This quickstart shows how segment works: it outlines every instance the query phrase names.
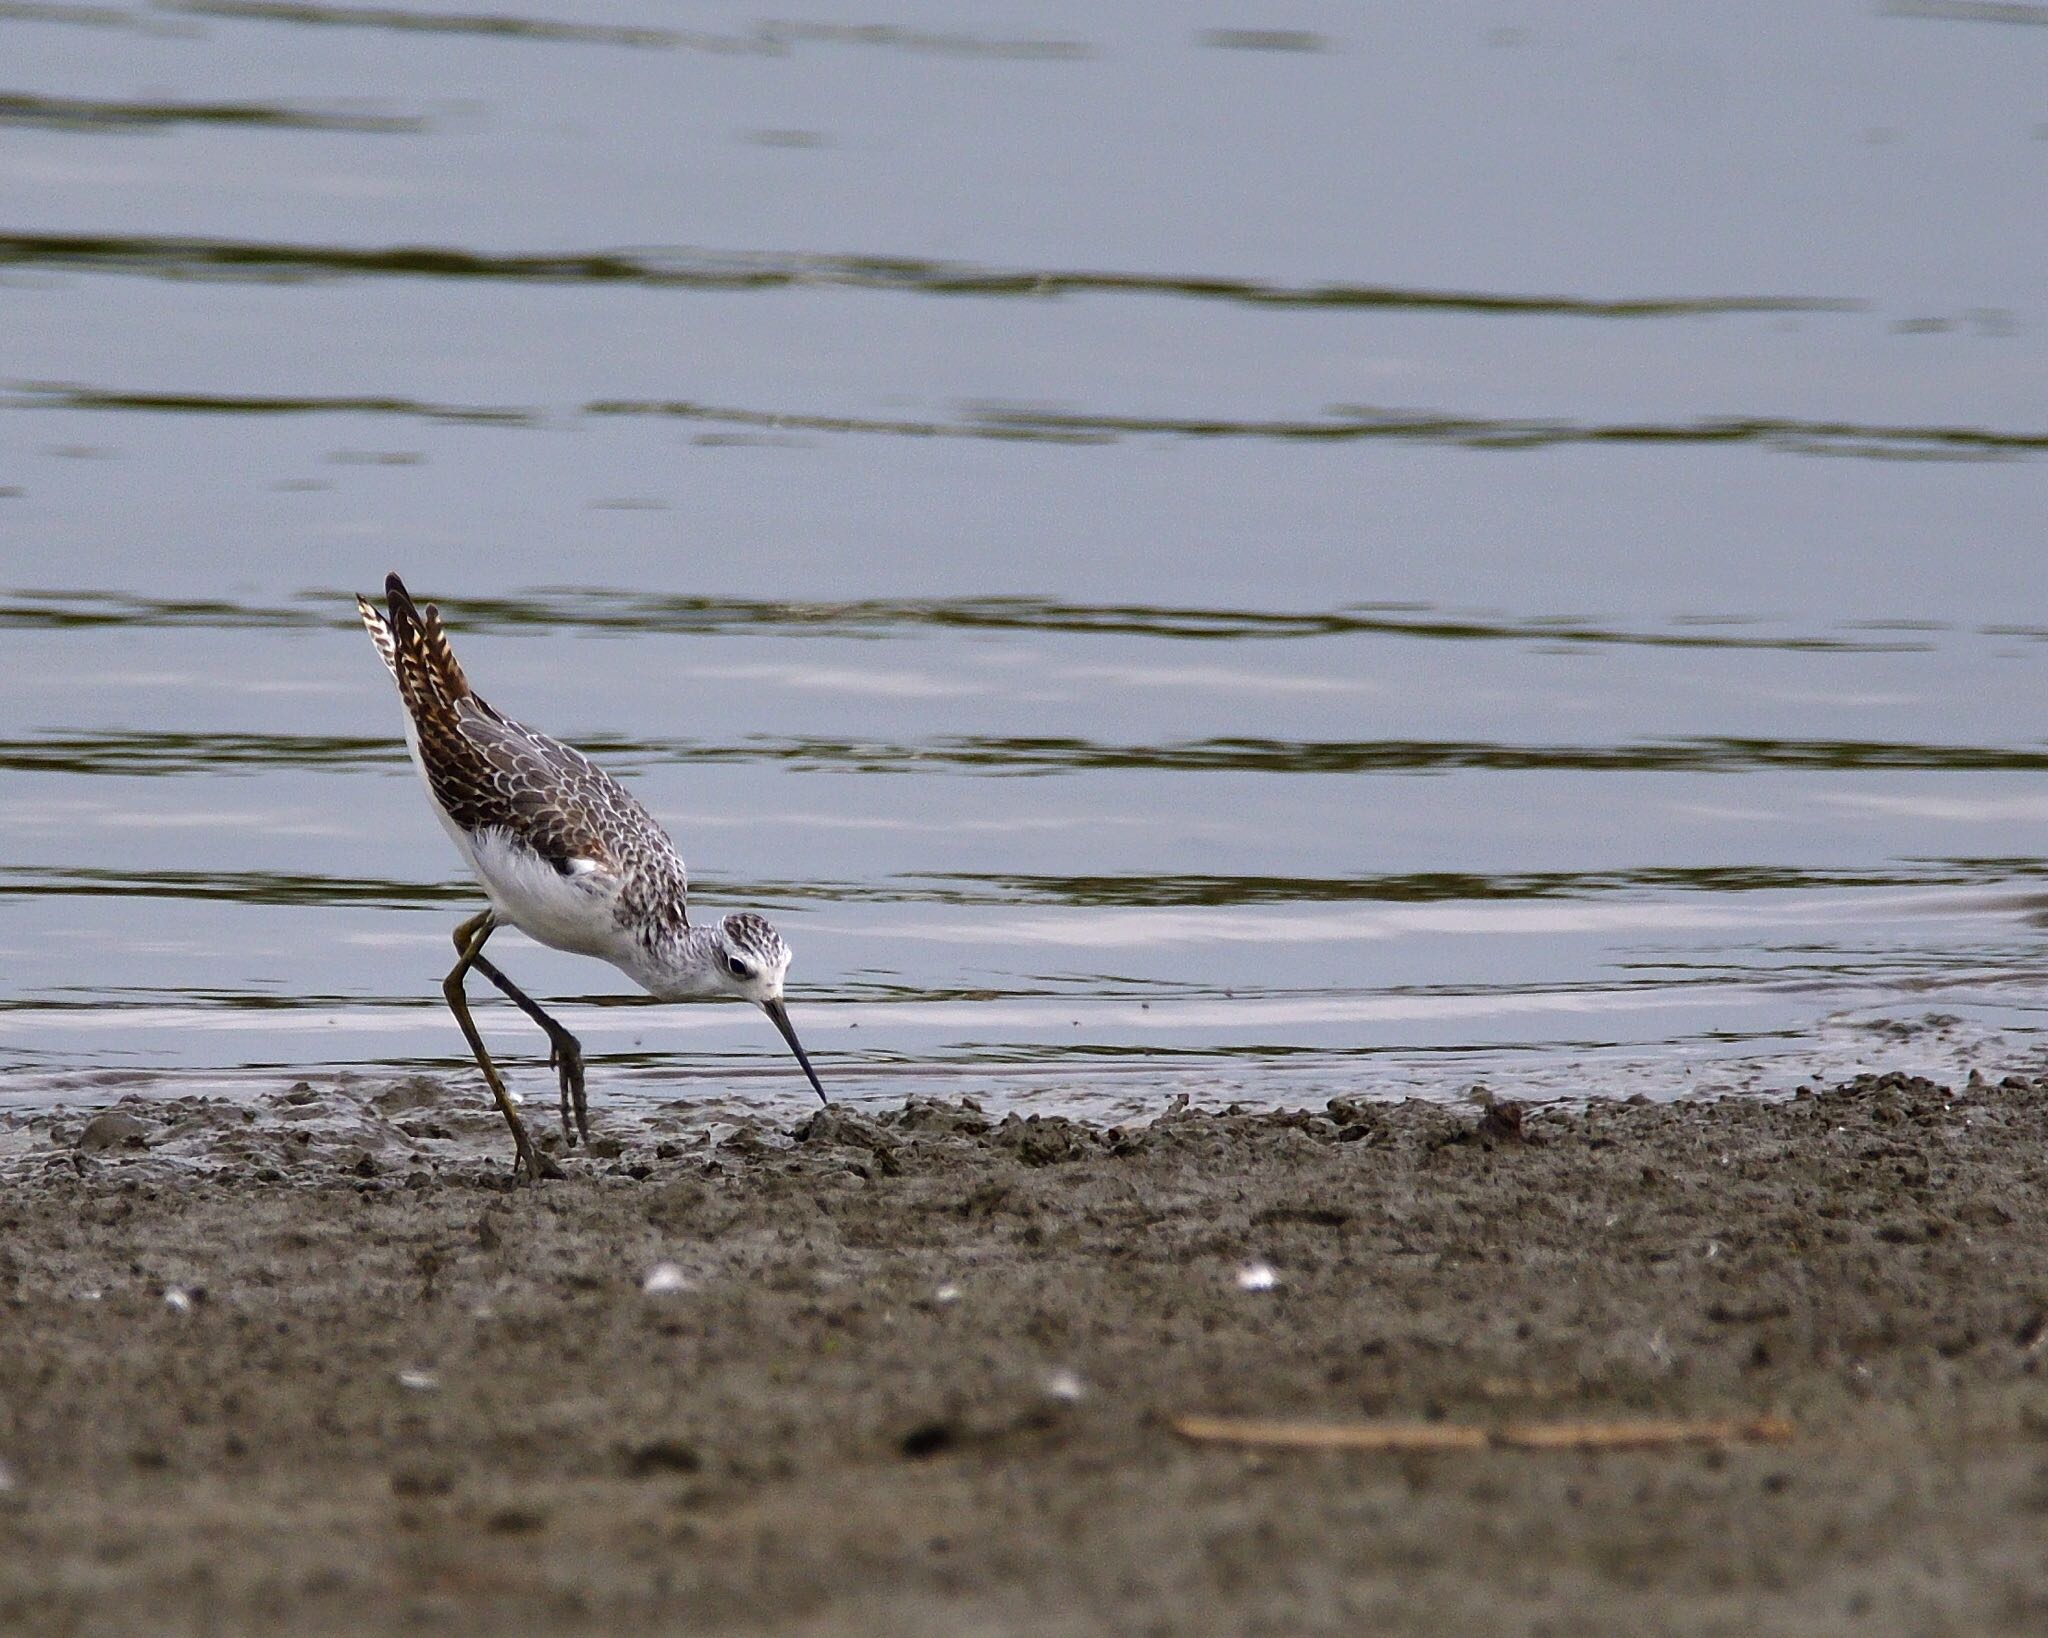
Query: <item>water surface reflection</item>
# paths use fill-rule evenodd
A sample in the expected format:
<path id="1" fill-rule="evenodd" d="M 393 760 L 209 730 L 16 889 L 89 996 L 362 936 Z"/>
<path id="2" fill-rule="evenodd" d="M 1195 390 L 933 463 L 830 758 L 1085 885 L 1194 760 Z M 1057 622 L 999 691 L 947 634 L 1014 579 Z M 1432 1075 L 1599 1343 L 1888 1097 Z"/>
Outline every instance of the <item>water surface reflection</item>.
<path id="1" fill-rule="evenodd" d="M 1869 1067 L 1998 1072 L 2040 1060 L 2043 782 L 2039 537 L 2048 424 L 2039 76 L 2017 6 L 1532 17 L 1309 4 L 1271 20 L 1055 3 L 1009 23 L 930 3 L 789 19 L 602 5 L 0 0 L 0 308 L 7 318 L 0 498 L 0 1109 L 96 1094 L 94 1076 L 242 1077 L 464 1061 L 437 995 L 450 925 L 477 901 L 412 784 L 395 711 L 350 602 L 394 567 L 443 604 L 482 691 L 626 775 L 696 864 L 695 913 L 764 904 L 790 932 L 805 1039 L 855 1099 L 969 1089 L 1018 1107 L 1120 1112 L 1195 1097 L 1709 1092 Z M 506 939 L 505 960 L 592 1040 L 604 1097 L 775 1103 L 793 1078 L 734 1011 L 635 1004 L 586 964 Z"/>

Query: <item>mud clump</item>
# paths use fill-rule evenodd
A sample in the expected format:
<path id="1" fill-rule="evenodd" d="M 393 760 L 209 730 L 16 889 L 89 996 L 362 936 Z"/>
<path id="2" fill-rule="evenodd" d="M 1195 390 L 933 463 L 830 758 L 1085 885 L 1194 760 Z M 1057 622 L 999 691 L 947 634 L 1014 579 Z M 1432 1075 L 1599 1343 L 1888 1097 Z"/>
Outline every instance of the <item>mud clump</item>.
<path id="1" fill-rule="evenodd" d="M 1771 1102 L 1434 1105 L 1347 1100 L 1284 1113 L 1178 1107 L 1122 1126 L 990 1114 L 967 1100 L 815 1111 L 799 1123 L 605 1115 L 602 1146 L 556 1150 L 562 1181 L 511 1188 L 496 1115 L 437 1080 L 301 1082 L 257 1101 L 168 1098 L 0 1124 L 0 1620 L 5 1630 L 723 1630 L 1837 1630 L 2038 1630 L 2048 1594 L 2038 1535 L 2048 1489 L 2048 1085 L 1876 1076 Z M 1515 1427 L 1568 1418 L 1790 1418 L 1791 1445 L 1588 1455 L 1488 1448 L 1431 1456 L 1225 1451 L 1175 1436 L 1184 1415 Z M 649 1296 L 649 1269 L 687 1271 Z"/>
<path id="2" fill-rule="evenodd" d="M 120 1111 L 111 1111 L 94 1117 L 85 1124 L 76 1138 L 76 1146 L 82 1151 L 97 1153 L 119 1148 L 138 1149 L 145 1148 L 153 1130 L 150 1123 L 132 1114 Z"/>

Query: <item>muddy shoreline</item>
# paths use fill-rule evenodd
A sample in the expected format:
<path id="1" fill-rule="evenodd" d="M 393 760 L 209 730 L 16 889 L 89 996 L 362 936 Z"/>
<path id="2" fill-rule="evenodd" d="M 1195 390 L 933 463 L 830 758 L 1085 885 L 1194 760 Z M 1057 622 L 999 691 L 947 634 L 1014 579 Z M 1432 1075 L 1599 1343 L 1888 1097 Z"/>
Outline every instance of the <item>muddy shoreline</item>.
<path id="1" fill-rule="evenodd" d="M 921 1100 L 872 1118 L 827 1111 L 795 1125 L 619 1126 L 544 1189 L 510 1189 L 494 1120 L 459 1085 L 430 1078 L 303 1085 L 252 1105 L 182 1098 L 0 1129 L 0 1629 L 25 1631 L 680 1630 L 875 1632 L 2040 1630 L 2048 1610 L 2048 1084 L 2015 1079 L 1948 1088 L 1895 1075 L 1770 1101 L 1548 1107 L 1524 1113 L 1346 1102 L 1284 1114 L 1179 1110 L 1123 1128 L 988 1116 L 966 1103 Z M 1785 1416 L 1792 1444 L 1628 1453 L 1300 1454 L 1193 1446 L 1168 1425 L 1181 1413 L 1475 1423 L 1623 1416 Z"/>

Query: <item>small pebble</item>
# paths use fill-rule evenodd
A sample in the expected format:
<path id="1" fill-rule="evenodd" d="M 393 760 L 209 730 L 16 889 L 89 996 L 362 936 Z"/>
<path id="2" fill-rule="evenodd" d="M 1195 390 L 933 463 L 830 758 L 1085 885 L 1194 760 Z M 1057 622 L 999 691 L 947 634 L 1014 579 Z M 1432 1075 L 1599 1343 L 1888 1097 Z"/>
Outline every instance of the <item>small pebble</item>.
<path id="1" fill-rule="evenodd" d="M 955 1303 L 960 1300 L 961 1293 L 959 1287 L 953 1284 L 945 1284 L 940 1286 L 934 1291 L 932 1300 L 936 1303 L 942 1305 Z"/>
<path id="2" fill-rule="evenodd" d="M 174 1286 L 164 1292 L 163 1298 L 164 1304 L 174 1312 L 182 1314 L 190 1312 L 194 1306 L 192 1296 L 182 1288 Z"/>
<path id="3" fill-rule="evenodd" d="M 1044 1382 L 1044 1390 L 1048 1397 L 1067 1403 L 1076 1402 L 1084 1396 L 1086 1389 L 1078 1375 L 1070 1369 L 1060 1369 L 1049 1373 Z"/>
<path id="4" fill-rule="evenodd" d="M 655 1265 L 649 1270 L 643 1281 L 642 1291 L 650 1295 L 673 1294 L 691 1289 L 691 1282 L 684 1270 L 674 1262 L 663 1262 Z"/>
<path id="5" fill-rule="evenodd" d="M 1236 1283 L 1240 1289 L 1249 1292 L 1259 1292 L 1273 1290 L 1281 1283 L 1278 1274 L 1269 1264 L 1262 1262 L 1253 1262 L 1239 1269 L 1236 1276 Z"/>
<path id="6" fill-rule="evenodd" d="M 399 1371 L 395 1377 L 399 1385 L 411 1391 L 420 1392 L 428 1392 L 436 1390 L 439 1385 L 437 1376 L 430 1371 L 412 1369 Z"/>

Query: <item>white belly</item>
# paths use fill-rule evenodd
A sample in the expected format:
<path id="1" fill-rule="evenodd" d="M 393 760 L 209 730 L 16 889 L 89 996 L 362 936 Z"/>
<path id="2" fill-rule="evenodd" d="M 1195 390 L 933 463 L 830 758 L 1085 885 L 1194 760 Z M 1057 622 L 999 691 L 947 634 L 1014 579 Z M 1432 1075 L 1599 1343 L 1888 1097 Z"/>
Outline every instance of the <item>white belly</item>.
<path id="1" fill-rule="evenodd" d="M 544 945 L 617 962 L 628 943 L 617 924 L 611 897 L 587 876 L 563 875 L 548 861 L 503 831 L 478 832 L 465 850 L 499 917 Z"/>

